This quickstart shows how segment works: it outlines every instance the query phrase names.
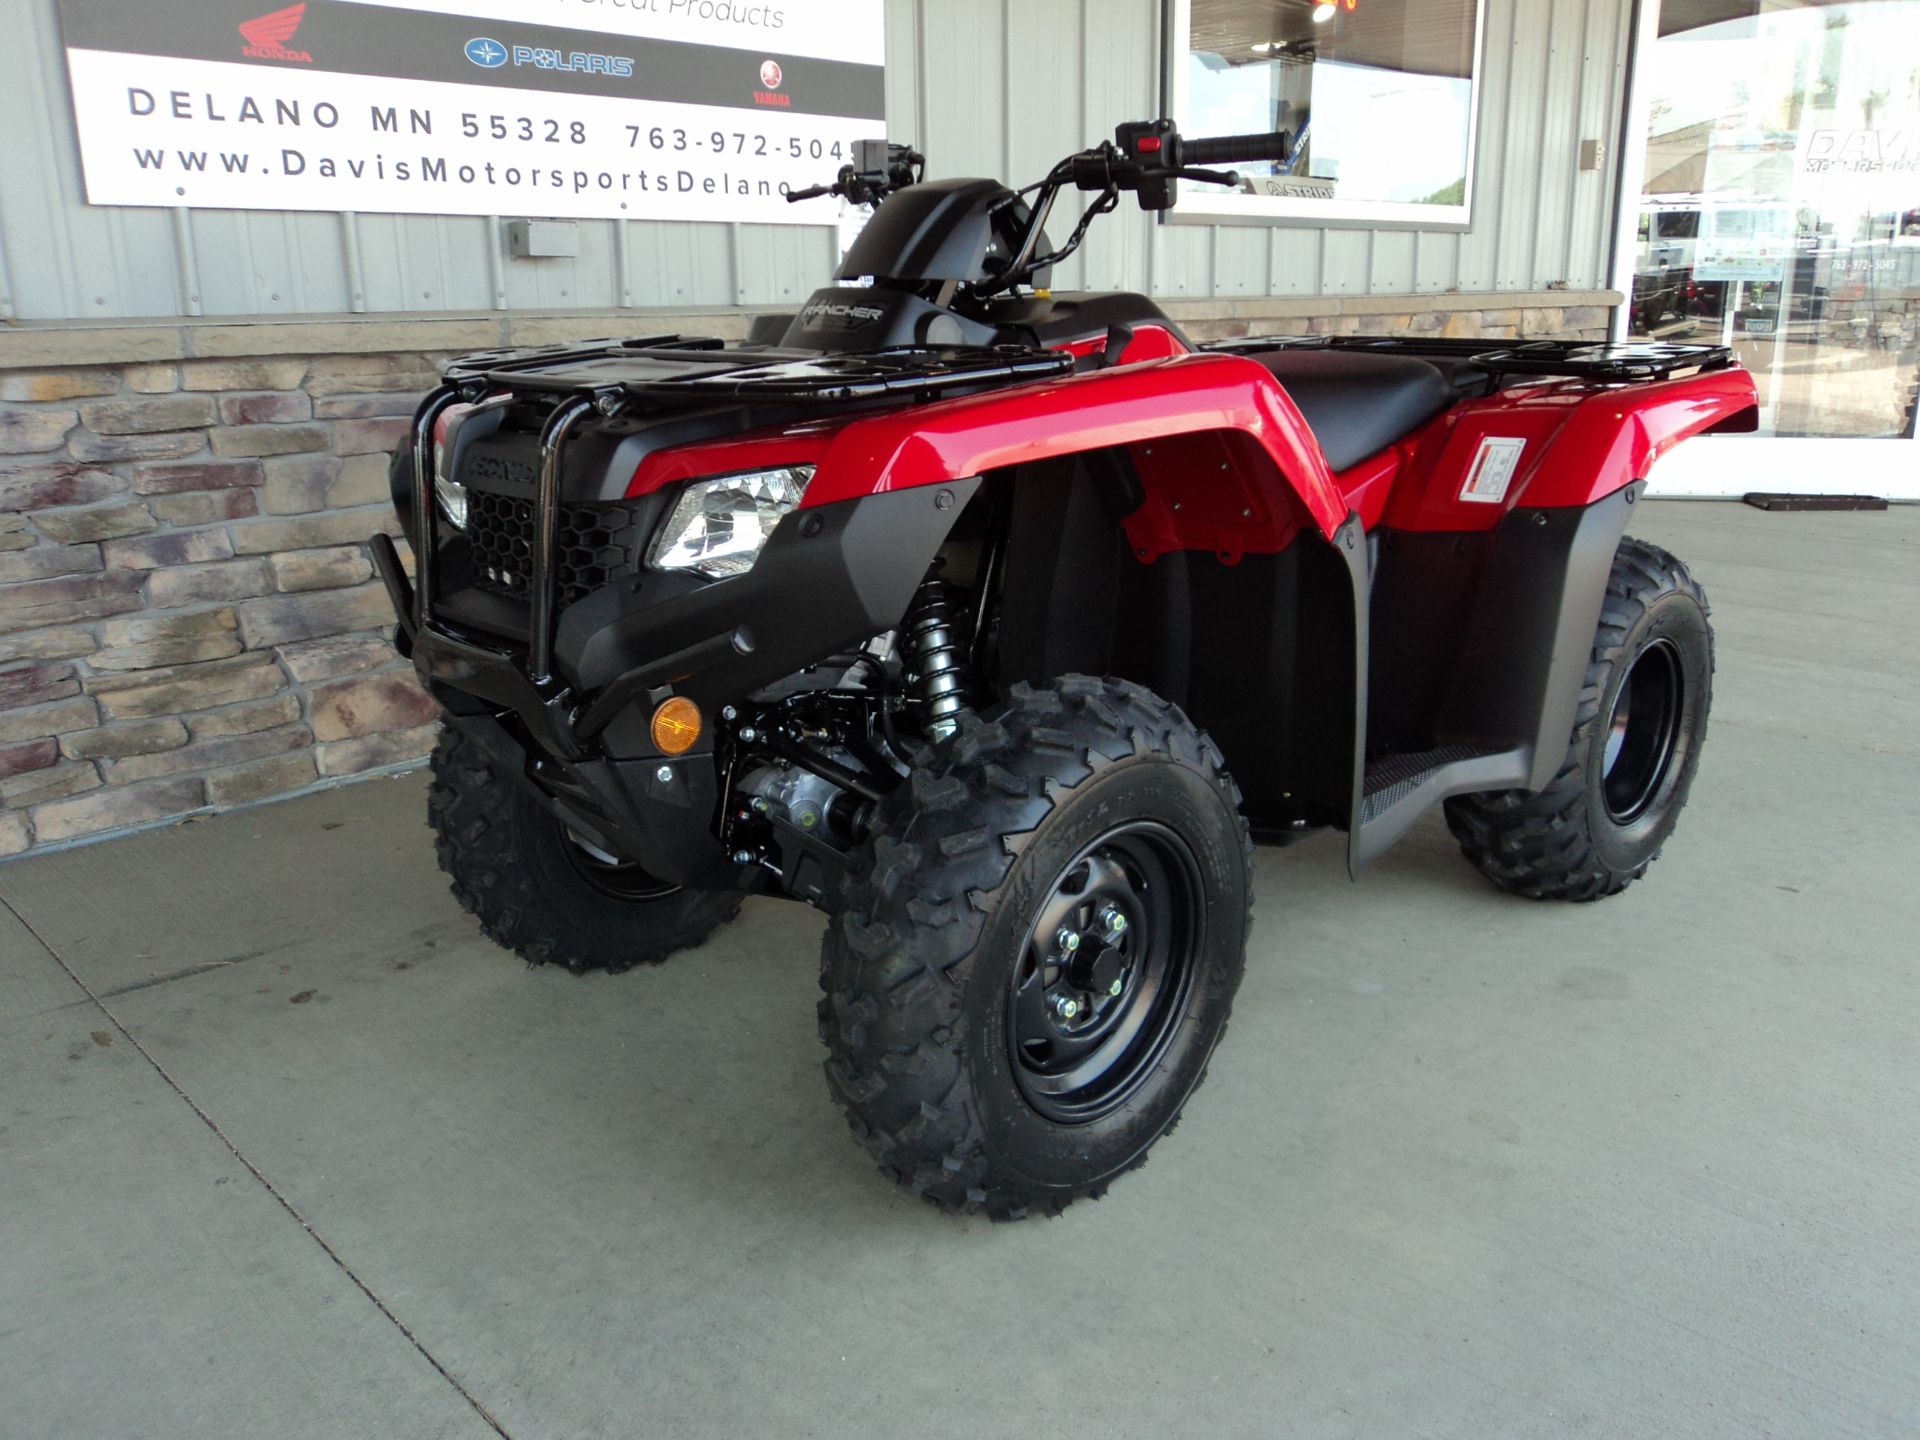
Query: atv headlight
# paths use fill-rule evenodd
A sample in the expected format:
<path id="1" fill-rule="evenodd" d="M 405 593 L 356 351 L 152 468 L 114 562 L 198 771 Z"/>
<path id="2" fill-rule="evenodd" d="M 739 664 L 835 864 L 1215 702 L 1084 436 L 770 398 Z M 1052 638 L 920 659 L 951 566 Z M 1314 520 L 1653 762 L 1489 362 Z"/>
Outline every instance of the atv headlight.
<path id="1" fill-rule="evenodd" d="M 798 507 L 815 468 L 804 465 L 725 476 L 689 484 L 658 534 L 647 559 L 651 568 L 666 571 L 690 571 L 715 579 L 743 574 L 753 566 L 778 522 Z"/>
<path id="2" fill-rule="evenodd" d="M 464 484 L 452 478 L 451 469 L 452 446 L 451 437 L 454 420 L 475 407 L 455 405 L 448 408 L 435 426 L 435 444 L 433 489 L 440 511 L 456 529 L 464 531 L 468 520 L 468 493 Z"/>
<path id="3" fill-rule="evenodd" d="M 469 505 L 467 488 L 459 482 L 446 477 L 437 477 L 434 484 L 434 492 L 443 515 L 455 528 L 464 531 L 467 525 Z"/>

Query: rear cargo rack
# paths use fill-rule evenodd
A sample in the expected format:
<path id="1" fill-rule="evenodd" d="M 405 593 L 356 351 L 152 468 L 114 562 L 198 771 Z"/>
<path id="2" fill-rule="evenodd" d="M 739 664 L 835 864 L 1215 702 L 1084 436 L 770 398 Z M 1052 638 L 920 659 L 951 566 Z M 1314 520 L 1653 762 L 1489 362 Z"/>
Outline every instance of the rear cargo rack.
<path id="1" fill-rule="evenodd" d="M 1251 354 L 1275 350 L 1319 349 L 1372 352 L 1465 363 L 1490 375 L 1561 377 L 1616 382 L 1660 380 L 1683 371 L 1712 371 L 1734 363 L 1729 346 L 1635 341 L 1616 343 L 1544 340 L 1521 342 L 1398 336 L 1265 336 L 1229 339 L 1205 344 L 1200 348 L 1214 353 Z"/>
<path id="2" fill-rule="evenodd" d="M 1075 363 L 1069 353 L 1013 347 L 902 348 L 836 355 L 762 349 L 730 349 L 720 340 L 673 336 L 591 342 L 465 356 L 446 367 L 447 382 L 463 386 L 476 382 L 551 393 L 623 393 L 630 398 L 723 398 L 796 402 L 842 402 L 1021 383 L 1069 372 Z"/>

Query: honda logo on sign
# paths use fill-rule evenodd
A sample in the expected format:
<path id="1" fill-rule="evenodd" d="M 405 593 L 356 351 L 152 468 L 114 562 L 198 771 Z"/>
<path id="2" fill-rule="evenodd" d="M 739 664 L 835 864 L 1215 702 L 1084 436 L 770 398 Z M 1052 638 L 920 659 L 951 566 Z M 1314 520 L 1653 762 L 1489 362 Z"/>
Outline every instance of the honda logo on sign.
<path id="1" fill-rule="evenodd" d="M 302 24 L 307 5 L 303 2 L 241 23 L 237 28 L 244 40 L 243 54 L 249 58 L 312 63 L 313 57 L 309 52 L 289 50 L 287 46 Z"/>

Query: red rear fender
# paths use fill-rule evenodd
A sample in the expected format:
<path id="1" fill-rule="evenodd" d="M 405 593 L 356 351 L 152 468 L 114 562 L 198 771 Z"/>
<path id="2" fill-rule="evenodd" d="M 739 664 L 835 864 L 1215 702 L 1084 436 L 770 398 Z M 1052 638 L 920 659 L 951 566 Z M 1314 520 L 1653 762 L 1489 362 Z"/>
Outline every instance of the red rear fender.
<path id="1" fill-rule="evenodd" d="M 1690 436 L 1715 428 L 1736 428 L 1758 402 L 1753 378 L 1743 369 L 1732 368 L 1668 381 L 1608 385 L 1562 382 L 1517 387 L 1459 406 L 1412 438 L 1412 460 L 1396 482 L 1383 521 L 1396 529 L 1436 531 L 1489 530 L 1515 508 L 1581 507 L 1592 504 L 1642 478 L 1658 457 Z M 1499 467 L 1511 461 L 1511 475 L 1502 485 Z"/>
<path id="2" fill-rule="evenodd" d="M 1734 368 L 1656 384 L 1622 387 L 1590 397 L 1575 407 L 1552 446 L 1548 460 L 1524 491 L 1525 504 L 1537 507 L 1590 504 L 1645 476 L 1658 458 L 1689 437 L 1736 422 L 1757 409 L 1757 388 L 1746 369 Z"/>

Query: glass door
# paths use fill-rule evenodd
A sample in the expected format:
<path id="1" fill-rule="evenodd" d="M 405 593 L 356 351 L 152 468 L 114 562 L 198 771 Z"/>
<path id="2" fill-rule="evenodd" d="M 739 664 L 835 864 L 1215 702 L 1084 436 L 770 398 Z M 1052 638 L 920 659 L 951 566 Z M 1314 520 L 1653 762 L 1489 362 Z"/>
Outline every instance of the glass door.
<path id="1" fill-rule="evenodd" d="M 1630 188 L 1619 249 L 1618 288 L 1629 296 L 1616 329 L 1629 338 L 1718 341 L 1729 345 L 1756 379 L 1761 397 L 1760 431 L 1682 446 L 1659 463 L 1651 479 L 1657 494 L 1739 494 L 1754 490 L 1874 494 L 1920 500 L 1920 438 L 1916 438 L 1916 394 L 1920 392 L 1920 0 L 1650 0 L 1643 8 L 1627 163 Z"/>

